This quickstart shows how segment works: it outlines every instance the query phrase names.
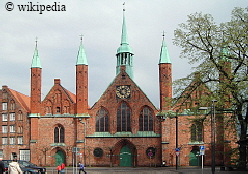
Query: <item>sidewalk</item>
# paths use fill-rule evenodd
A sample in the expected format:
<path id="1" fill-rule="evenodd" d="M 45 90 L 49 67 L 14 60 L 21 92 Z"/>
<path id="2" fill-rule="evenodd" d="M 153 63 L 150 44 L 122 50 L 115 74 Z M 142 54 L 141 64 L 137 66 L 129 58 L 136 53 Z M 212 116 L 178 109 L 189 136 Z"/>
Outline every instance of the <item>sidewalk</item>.
<path id="1" fill-rule="evenodd" d="M 203 169 L 194 167 L 178 167 L 178 170 L 175 169 L 175 167 L 155 167 L 157 168 L 151 167 L 134 167 L 136 168 L 130 167 L 86 167 L 87 174 L 212 174 L 210 166 Z M 220 171 L 220 167 L 216 167 L 215 172 L 215 174 L 248 174 L 248 171 Z M 74 169 L 74 173 L 72 167 L 66 167 L 65 172 L 64 174 L 79 174 L 78 171 L 78 167 L 76 172 L 75 168 Z M 47 170 L 47 174 L 58 174 L 56 167 L 48 167 Z M 81 174 L 85 174 L 83 173 L 81 172 Z"/>

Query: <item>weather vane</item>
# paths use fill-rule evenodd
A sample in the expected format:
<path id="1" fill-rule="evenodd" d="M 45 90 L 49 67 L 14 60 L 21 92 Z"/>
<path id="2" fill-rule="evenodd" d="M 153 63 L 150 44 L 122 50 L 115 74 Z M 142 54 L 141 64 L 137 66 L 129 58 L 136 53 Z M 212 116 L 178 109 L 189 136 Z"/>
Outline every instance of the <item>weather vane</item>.
<path id="1" fill-rule="evenodd" d="M 80 36 L 81 43 L 83 39 L 83 37 L 84 35 L 80 34 L 79 36 Z"/>
<path id="2" fill-rule="evenodd" d="M 162 34 L 164 40 L 165 33 L 167 32 L 163 31 Z"/>
<path id="3" fill-rule="evenodd" d="M 36 45 L 37 47 L 38 37 L 35 38 Z"/>
<path id="4" fill-rule="evenodd" d="M 125 11 L 125 1 L 123 4 L 123 11 Z"/>

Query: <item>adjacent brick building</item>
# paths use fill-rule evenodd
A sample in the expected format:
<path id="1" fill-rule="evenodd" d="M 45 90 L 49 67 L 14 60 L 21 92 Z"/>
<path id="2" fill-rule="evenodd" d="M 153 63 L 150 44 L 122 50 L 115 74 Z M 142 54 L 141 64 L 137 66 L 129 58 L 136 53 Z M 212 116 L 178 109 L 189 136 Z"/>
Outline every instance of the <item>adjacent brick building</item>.
<path id="1" fill-rule="evenodd" d="M 157 109 L 133 79 L 133 52 L 128 42 L 125 17 L 123 13 L 123 21 L 121 43 L 116 55 L 117 59 L 116 76 L 93 106 L 88 105 L 88 63 L 83 45 L 81 40 L 76 63 L 76 95 L 62 86 L 60 79 L 54 79 L 54 85 L 46 96 L 43 101 L 41 100 L 42 76 L 42 69 L 41 62 L 36 45 L 31 68 L 31 80 L 30 97 L 13 90 L 4 85 L 0 91 L 0 102 L 2 106 L 0 111 L 2 118 L 0 122 L 1 130 L 0 156 L 9 159 L 17 158 L 30 161 L 39 165 L 48 166 L 56 166 L 62 163 L 69 165 L 80 161 L 89 166 L 160 166 L 164 160 L 167 165 L 175 165 L 176 117 L 178 121 L 178 147 L 180 148 L 179 165 L 198 165 L 198 157 L 199 147 L 204 145 L 206 149 L 205 156 L 205 165 L 211 165 L 211 140 L 209 118 L 203 113 L 197 114 L 190 111 L 191 106 L 179 107 L 182 101 L 178 101 L 172 109 L 170 103 L 172 96 L 172 71 L 171 62 L 165 42 L 163 37 L 159 61 L 160 108 Z M 228 131 L 221 132 L 221 143 L 215 147 L 219 152 L 217 160 L 220 164 L 230 161 L 230 154 L 223 154 L 235 145 L 236 135 L 233 127 L 229 127 Z M 209 90 L 203 87 L 198 93 L 191 94 L 195 100 L 200 100 L 200 95 L 208 95 Z M 222 116 L 231 115 L 226 113 Z M 217 122 L 216 124 L 224 124 Z"/>

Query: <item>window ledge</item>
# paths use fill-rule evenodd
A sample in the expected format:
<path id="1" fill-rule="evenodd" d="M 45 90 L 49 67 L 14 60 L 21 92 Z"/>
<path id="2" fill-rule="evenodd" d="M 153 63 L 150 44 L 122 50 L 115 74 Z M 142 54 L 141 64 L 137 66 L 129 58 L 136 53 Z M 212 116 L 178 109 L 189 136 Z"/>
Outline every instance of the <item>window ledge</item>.
<path id="1" fill-rule="evenodd" d="M 52 143 L 51 146 L 66 146 L 66 144 L 64 143 Z"/>
<path id="2" fill-rule="evenodd" d="M 192 141 L 194 142 L 189 142 L 188 145 L 200 145 L 205 143 L 202 141 Z"/>

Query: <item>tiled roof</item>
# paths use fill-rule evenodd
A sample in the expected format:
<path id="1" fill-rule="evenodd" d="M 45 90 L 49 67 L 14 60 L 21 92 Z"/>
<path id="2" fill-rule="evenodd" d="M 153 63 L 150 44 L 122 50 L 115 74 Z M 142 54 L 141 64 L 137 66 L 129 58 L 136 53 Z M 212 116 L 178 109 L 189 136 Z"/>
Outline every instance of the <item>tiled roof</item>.
<path id="1" fill-rule="evenodd" d="M 25 111 L 30 111 L 30 97 L 26 95 L 16 91 L 12 89 L 8 88 L 9 90 L 13 95 L 16 100 L 16 102 L 17 102 L 25 109 L 27 110 Z"/>
<path id="2" fill-rule="evenodd" d="M 73 102 L 76 103 L 76 95 L 71 92 L 63 87 L 62 87 L 66 92 Z"/>

